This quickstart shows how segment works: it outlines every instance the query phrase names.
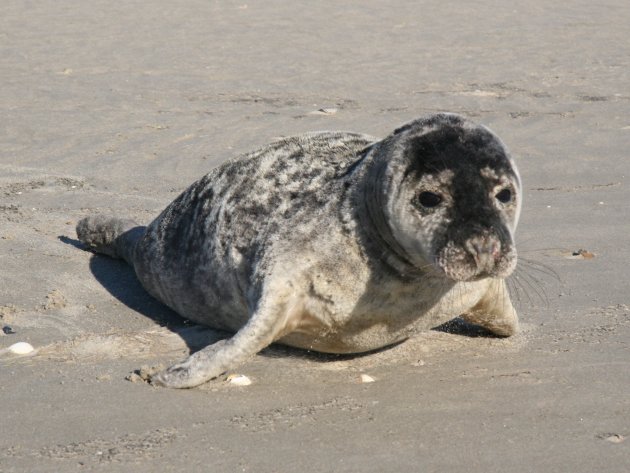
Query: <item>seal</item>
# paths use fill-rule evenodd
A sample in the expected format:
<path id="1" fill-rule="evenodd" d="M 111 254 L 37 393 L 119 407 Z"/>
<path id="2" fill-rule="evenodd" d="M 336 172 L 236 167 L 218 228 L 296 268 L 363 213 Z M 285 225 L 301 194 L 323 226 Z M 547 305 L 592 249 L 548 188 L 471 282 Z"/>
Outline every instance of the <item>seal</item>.
<path id="1" fill-rule="evenodd" d="M 186 318 L 211 327 L 236 332 L 231 338 L 209 345 L 183 361 L 151 377 L 153 384 L 183 389 L 199 385 L 239 365 L 273 342 L 328 353 L 359 353 L 390 345 L 459 316 L 500 336 L 511 336 L 519 326 L 504 280 L 516 267 L 517 255 L 513 236 L 521 209 L 521 183 L 517 169 L 504 144 L 489 129 L 454 114 L 439 113 L 407 123 L 381 141 L 367 135 L 344 132 L 311 133 L 276 141 L 261 149 L 222 164 L 181 193 L 150 225 L 143 227 L 130 220 L 100 216 L 86 217 L 77 224 L 78 238 L 92 250 L 128 261 L 148 292 Z"/>

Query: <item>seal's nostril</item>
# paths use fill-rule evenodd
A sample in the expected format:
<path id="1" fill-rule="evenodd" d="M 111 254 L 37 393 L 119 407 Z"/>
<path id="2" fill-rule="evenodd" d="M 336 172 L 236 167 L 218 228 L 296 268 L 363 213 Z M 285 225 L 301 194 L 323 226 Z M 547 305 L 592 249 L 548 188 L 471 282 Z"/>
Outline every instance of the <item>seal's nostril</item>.
<path id="1" fill-rule="evenodd" d="M 467 251 L 473 259 L 475 263 L 480 271 L 488 271 L 492 270 L 501 258 L 501 243 L 495 237 L 484 235 L 482 236 L 477 236 L 472 238 L 464 245 Z"/>
<path id="2" fill-rule="evenodd" d="M 499 260 L 501 256 L 501 243 L 498 241 L 494 241 L 492 245 L 491 254 L 495 261 Z"/>

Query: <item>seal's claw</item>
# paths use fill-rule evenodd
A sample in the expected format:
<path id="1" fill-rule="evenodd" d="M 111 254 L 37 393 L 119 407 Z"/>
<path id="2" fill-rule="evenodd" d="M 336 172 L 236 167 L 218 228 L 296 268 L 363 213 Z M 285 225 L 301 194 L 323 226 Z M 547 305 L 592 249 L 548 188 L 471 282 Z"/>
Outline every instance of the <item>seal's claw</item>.
<path id="1" fill-rule="evenodd" d="M 155 386 L 182 389 L 195 387 L 207 381 L 207 378 L 200 376 L 197 370 L 192 369 L 186 365 L 190 363 L 188 359 L 182 363 L 176 364 L 163 371 L 156 373 L 150 377 L 150 383 Z"/>
<path id="2" fill-rule="evenodd" d="M 152 385 L 164 387 L 182 389 L 195 387 L 221 375 L 230 367 L 237 363 L 237 359 L 224 349 L 227 345 L 226 340 L 221 340 L 191 355 L 187 359 L 151 376 L 149 381 Z"/>

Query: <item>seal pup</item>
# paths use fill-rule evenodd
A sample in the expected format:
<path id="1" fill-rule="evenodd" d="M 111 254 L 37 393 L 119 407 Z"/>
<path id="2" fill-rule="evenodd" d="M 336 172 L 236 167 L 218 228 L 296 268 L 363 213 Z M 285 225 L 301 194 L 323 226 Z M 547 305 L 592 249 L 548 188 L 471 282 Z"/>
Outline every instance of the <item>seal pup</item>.
<path id="1" fill-rule="evenodd" d="M 184 191 L 147 228 L 125 219 L 91 215 L 77 223 L 78 238 L 94 251 L 127 260 L 148 292 L 186 318 L 203 325 L 237 332 L 230 338 L 208 346 L 152 377 L 151 383 L 174 388 L 194 387 L 236 367 L 273 342 L 328 353 L 359 353 L 390 345 L 459 316 L 502 337 L 514 334 L 519 324 L 503 280 L 516 268 L 517 256 L 513 237 L 521 207 L 520 176 L 504 144 L 490 130 L 454 114 L 439 113 L 411 121 L 380 141 L 367 135 L 343 132 L 311 133 L 276 141 L 261 149 L 222 164 Z"/>

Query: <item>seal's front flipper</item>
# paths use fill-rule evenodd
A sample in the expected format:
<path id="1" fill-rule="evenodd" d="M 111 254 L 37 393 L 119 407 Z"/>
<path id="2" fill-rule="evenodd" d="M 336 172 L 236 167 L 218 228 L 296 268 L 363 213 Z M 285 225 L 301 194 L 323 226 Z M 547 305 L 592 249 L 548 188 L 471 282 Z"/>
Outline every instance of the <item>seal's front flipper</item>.
<path id="1" fill-rule="evenodd" d="M 505 284 L 505 280 L 501 279 L 497 279 L 492 281 L 488 290 L 481 300 L 467 313 L 460 316 L 466 321 L 480 326 L 490 331 L 496 335 L 505 337 L 514 335 L 518 330 L 519 326 L 517 314 L 512 304 Z"/>
<path id="2" fill-rule="evenodd" d="M 276 339 L 279 332 L 277 325 L 270 322 L 270 318 L 256 313 L 245 326 L 240 329 L 232 338 L 215 343 L 193 354 L 183 362 L 176 364 L 161 372 L 151 377 L 151 384 L 173 388 L 192 388 L 219 376 L 229 370 L 236 368 L 260 351 L 269 345 Z"/>
<path id="3" fill-rule="evenodd" d="M 208 346 L 192 355 L 184 361 L 174 365 L 163 371 L 151 376 L 150 380 L 151 384 L 159 386 L 174 388 L 189 388 L 197 386 L 207 381 L 220 375 L 233 366 L 238 364 L 236 360 L 230 358 L 230 343 L 233 339 L 220 341 Z"/>

